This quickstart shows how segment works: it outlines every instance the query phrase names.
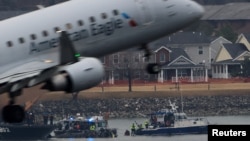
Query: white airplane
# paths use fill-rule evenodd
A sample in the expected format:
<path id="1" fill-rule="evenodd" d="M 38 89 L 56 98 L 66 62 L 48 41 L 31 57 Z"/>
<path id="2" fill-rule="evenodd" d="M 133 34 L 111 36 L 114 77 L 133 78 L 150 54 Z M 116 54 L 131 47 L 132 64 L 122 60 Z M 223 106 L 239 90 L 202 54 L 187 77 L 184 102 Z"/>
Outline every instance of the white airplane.
<path id="1" fill-rule="evenodd" d="M 10 99 L 9 104 L 2 108 L 2 118 L 5 122 L 14 123 L 23 121 L 25 113 L 23 107 L 15 104 L 15 97 L 22 95 L 22 89 L 40 84 L 45 83 L 43 88 L 52 91 L 63 91 L 72 93 L 90 88 L 99 84 L 104 76 L 103 64 L 97 58 L 103 56 L 137 46 L 143 47 L 148 58 L 149 56 L 149 50 L 146 46 L 147 43 L 177 31 L 200 19 L 204 12 L 203 7 L 191 0 L 72 0 L 25 14 L 0 21 L 0 94 L 8 93 Z M 147 68 L 149 73 L 158 73 L 160 65 L 154 64 L 149 64 Z"/>

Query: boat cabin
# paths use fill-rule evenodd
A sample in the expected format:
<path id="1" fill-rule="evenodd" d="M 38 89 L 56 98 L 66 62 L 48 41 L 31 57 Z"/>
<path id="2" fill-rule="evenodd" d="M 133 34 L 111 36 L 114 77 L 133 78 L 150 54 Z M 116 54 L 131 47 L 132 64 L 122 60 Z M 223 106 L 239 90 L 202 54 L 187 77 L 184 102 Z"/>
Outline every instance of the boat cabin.
<path id="1" fill-rule="evenodd" d="M 100 116 L 93 116 L 95 117 L 87 118 L 89 119 L 80 117 L 74 118 L 72 117 L 67 119 L 61 120 L 57 123 L 59 127 L 58 130 L 89 130 L 98 130 L 102 128 L 107 128 L 107 121 L 105 120 Z"/>

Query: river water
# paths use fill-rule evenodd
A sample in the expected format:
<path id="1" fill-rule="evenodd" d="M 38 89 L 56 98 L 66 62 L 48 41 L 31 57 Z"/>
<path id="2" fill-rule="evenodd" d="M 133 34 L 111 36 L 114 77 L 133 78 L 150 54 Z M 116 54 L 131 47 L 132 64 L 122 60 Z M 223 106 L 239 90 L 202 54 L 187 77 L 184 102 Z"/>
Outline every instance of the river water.
<path id="1" fill-rule="evenodd" d="M 71 138 L 63 139 L 59 139 L 53 138 L 55 139 L 51 139 L 48 141 L 161 141 L 165 140 L 170 141 L 207 141 L 208 139 L 207 135 L 206 134 L 202 135 L 185 135 L 165 136 L 159 136 L 155 137 L 149 136 L 124 136 L 124 133 L 126 129 L 130 130 L 130 124 L 131 126 L 132 122 L 143 123 L 145 119 L 141 118 L 137 118 L 135 119 L 110 119 L 109 122 L 109 127 L 112 128 L 117 128 L 118 133 L 118 137 L 116 138 L 85 138 L 77 139 Z M 250 125 L 250 115 L 248 116 L 217 116 L 207 117 L 208 121 L 212 124 L 216 124 L 219 125 L 221 124 L 226 125 L 224 124 L 231 125 L 239 125 L 243 124 L 244 125 Z"/>

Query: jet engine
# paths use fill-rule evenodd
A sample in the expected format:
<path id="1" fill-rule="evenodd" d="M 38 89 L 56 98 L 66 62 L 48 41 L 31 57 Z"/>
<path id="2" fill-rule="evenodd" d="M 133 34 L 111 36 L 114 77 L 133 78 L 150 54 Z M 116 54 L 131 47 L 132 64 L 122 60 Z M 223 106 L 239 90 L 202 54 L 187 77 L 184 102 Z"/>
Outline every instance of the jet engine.
<path id="1" fill-rule="evenodd" d="M 89 58 L 84 58 L 80 60 L 80 61 L 70 65 L 68 65 L 64 67 L 60 71 L 60 73 L 54 76 L 45 84 L 44 89 L 47 89 L 51 91 L 59 91 L 74 92 L 84 90 L 92 87 L 97 85 L 101 82 L 104 75 L 104 71 L 102 63 L 96 58 L 87 57 Z"/>

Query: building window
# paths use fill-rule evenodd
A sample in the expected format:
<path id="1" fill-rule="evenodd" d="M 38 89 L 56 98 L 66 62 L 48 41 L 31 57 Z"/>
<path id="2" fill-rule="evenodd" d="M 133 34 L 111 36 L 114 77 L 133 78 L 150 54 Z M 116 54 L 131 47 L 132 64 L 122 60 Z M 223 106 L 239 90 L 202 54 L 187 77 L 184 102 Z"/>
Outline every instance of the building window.
<path id="1" fill-rule="evenodd" d="M 203 54 L 203 47 L 201 46 L 198 47 L 198 52 L 200 55 Z"/>
<path id="2" fill-rule="evenodd" d="M 216 73 L 217 73 L 216 70 L 216 66 L 211 67 L 213 68 L 213 72 Z"/>
<path id="3" fill-rule="evenodd" d="M 114 54 L 113 57 L 113 62 L 114 64 L 118 64 L 119 62 L 119 58 L 118 54 Z"/>
<path id="4" fill-rule="evenodd" d="M 124 55 L 123 61 L 124 63 L 128 63 L 129 61 L 127 57 L 125 56 Z"/>
<path id="5" fill-rule="evenodd" d="M 144 62 L 149 62 L 149 57 L 145 57 L 145 56 L 144 54 L 143 61 Z"/>
<path id="6" fill-rule="evenodd" d="M 161 62 L 165 62 L 166 57 L 165 54 L 166 53 L 161 52 L 159 55 L 159 61 Z"/>

